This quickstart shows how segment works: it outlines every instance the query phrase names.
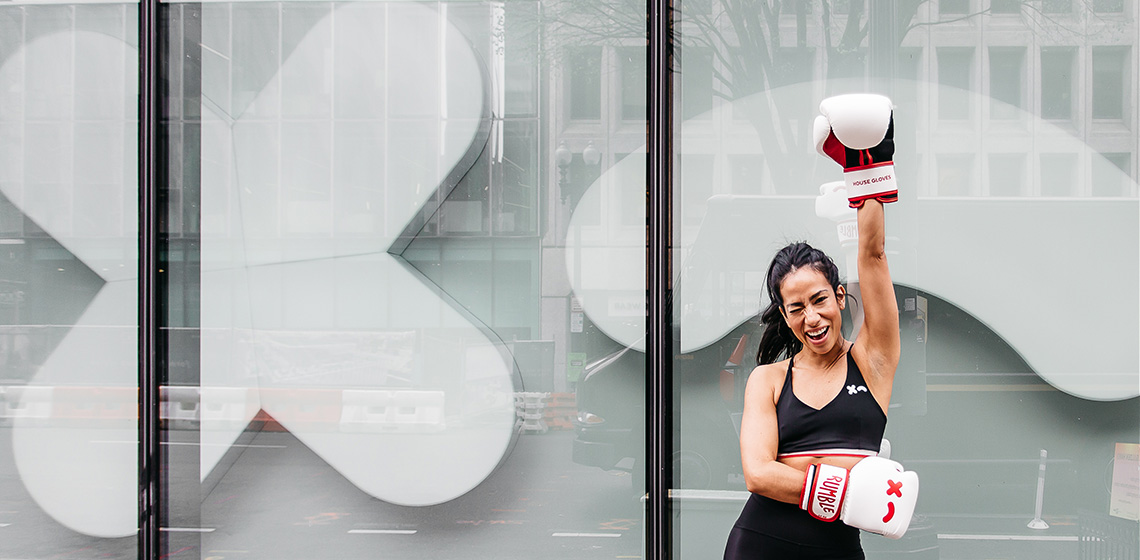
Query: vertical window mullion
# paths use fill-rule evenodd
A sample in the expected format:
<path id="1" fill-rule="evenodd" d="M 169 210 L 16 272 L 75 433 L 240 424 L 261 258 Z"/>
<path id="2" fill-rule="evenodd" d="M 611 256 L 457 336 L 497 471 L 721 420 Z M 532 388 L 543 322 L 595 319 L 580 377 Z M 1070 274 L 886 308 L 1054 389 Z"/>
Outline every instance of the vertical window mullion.
<path id="1" fill-rule="evenodd" d="M 138 174 L 139 218 L 138 334 L 138 383 L 139 407 L 138 422 L 139 444 L 139 512 L 138 555 L 140 559 L 157 559 L 159 554 L 159 530 L 158 523 L 159 501 L 159 443 L 158 426 L 159 396 L 157 363 L 158 317 L 158 204 L 157 157 L 159 112 L 158 103 L 158 0 L 139 0 Z"/>
<path id="2" fill-rule="evenodd" d="M 646 556 L 647 560 L 665 560 L 671 557 L 671 525 L 669 490 L 672 485 L 672 348 L 672 308 L 671 264 L 673 151 L 672 147 L 674 98 L 673 93 L 673 0 L 648 0 L 647 107 L 647 152 L 646 156 L 647 202 L 647 286 L 646 347 L 647 353 L 646 416 Z"/>

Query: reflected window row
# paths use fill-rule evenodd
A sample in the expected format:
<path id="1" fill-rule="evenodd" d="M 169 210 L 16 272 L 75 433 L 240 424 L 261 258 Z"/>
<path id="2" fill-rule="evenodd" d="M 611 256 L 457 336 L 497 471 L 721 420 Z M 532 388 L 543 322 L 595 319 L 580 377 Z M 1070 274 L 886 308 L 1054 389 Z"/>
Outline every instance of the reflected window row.
<path id="1" fill-rule="evenodd" d="M 1096 121 L 1123 121 L 1126 115 L 1129 79 L 1132 71 L 1129 65 L 1131 46 L 1108 46 L 1085 49 L 1063 46 L 1040 47 L 1038 61 L 1034 69 L 1026 65 L 1026 47 L 988 47 L 988 89 L 980 91 L 989 96 L 990 119 L 1000 120 L 1020 119 L 1030 107 L 1030 96 L 1039 98 L 1039 115 L 1045 119 L 1060 121 L 1080 121 L 1090 118 Z M 938 84 L 964 92 L 976 91 L 978 56 L 973 47 L 939 47 L 937 51 Z M 952 92 L 938 99 L 938 117 L 944 120 L 968 120 L 973 116 L 972 95 Z M 1079 88 L 1088 88 L 1092 95 L 1082 95 Z M 1089 76 L 1086 84 L 1081 78 L 1083 74 Z M 1032 79 L 1039 80 L 1034 86 Z"/>
<path id="2" fill-rule="evenodd" d="M 1085 48 L 1070 46 L 1046 46 L 1038 48 L 1035 59 L 1027 62 L 1027 47 L 1002 47 L 986 48 L 985 88 L 979 86 L 978 67 L 982 64 L 974 47 L 939 47 L 935 49 L 937 84 L 951 90 L 939 90 L 937 115 L 940 120 L 970 120 L 974 114 L 972 91 L 988 97 L 989 118 L 996 120 L 1021 120 L 1034 104 L 1041 117 L 1053 121 L 1124 121 L 1129 109 L 1129 87 L 1134 70 L 1130 65 L 1132 46 L 1108 46 Z M 613 82 L 620 101 L 615 108 L 621 120 L 645 121 L 644 51 L 624 47 L 615 53 L 611 64 L 603 64 L 607 57 L 602 48 L 577 50 L 569 75 L 569 118 L 573 121 L 597 121 L 602 119 L 606 67 L 616 65 L 620 79 Z M 716 99 L 718 69 L 711 49 L 691 48 L 682 56 L 680 77 L 682 114 L 684 119 L 707 119 Z M 796 73 L 789 82 L 807 82 L 830 70 L 817 67 L 815 49 L 780 49 L 776 58 Z M 921 60 L 923 49 L 910 49 L 899 61 L 898 74 L 902 79 L 920 79 L 920 68 L 934 66 L 931 60 Z M 858 53 L 860 66 L 866 53 Z"/>
<path id="3" fill-rule="evenodd" d="M 940 154 L 936 156 L 937 168 L 937 196 L 982 196 L 1005 197 L 1037 196 L 1046 197 L 1137 197 L 1136 184 L 1129 179 L 1132 163 L 1132 153 L 1108 153 L 1092 154 L 1086 161 L 1077 153 L 1041 153 L 1035 157 L 1031 154 L 1016 153 L 990 153 L 981 158 L 972 153 Z M 976 169 L 982 160 L 985 168 Z"/>
<path id="4" fill-rule="evenodd" d="M 975 11 L 985 10 L 987 6 L 992 14 L 1019 14 L 1028 2 L 1020 0 L 938 0 L 938 10 L 940 14 L 949 15 L 965 15 Z M 1045 14 L 1068 14 L 1073 12 L 1073 0 L 1041 0 L 1039 9 Z M 1124 0 L 1095 0 L 1090 3 L 1093 12 L 1104 14 L 1118 14 L 1124 12 Z"/>

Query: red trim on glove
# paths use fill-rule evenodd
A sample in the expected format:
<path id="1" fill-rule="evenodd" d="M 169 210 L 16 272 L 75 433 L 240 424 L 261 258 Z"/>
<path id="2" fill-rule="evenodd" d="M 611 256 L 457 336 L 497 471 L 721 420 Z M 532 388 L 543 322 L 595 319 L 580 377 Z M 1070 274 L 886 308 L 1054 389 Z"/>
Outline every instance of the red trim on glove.
<path id="1" fill-rule="evenodd" d="M 897 190 L 885 193 L 879 193 L 859 198 L 855 198 L 849 199 L 849 206 L 856 209 L 861 208 L 865 201 L 873 199 L 885 204 L 899 201 L 898 200 L 898 191 Z"/>
<path id="2" fill-rule="evenodd" d="M 886 166 L 890 166 L 895 163 L 892 161 L 884 161 L 886 162 L 873 163 L 845 168 L 844 173 L 849 172 Z"/>
<path id="3" fill-rule="evenodd" d="M 825 154 L 846 169 L 846 148 L 837 138 L 832 129 L 822 145 L 822 149 Z"/>
<path id="4" fill-rule="evenodd" d="M 809 495 L 808 489 L 813 485 L 815 475 L 817 468 L 817 464 L 810 464 L 805 474 L 805 480 L 799 495 L 799 502 L 801 509 L 807 509 L 807 502 L 805 502 L 805 496 Z"/>

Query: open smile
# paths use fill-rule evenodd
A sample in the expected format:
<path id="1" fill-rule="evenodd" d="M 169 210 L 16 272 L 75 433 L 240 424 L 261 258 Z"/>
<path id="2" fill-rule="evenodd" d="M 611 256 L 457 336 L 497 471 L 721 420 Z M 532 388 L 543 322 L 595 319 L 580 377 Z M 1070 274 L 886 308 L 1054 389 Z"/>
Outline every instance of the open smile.
<path id="1" fill-rule="evenodd" d="M 826 337 L 829 331 L 830 327 L 825 326 L 825 327 L 820 328 L 813 331 L 805 331 L 805 337 L 810 341 L 817 344 L 823 341 Z"/>

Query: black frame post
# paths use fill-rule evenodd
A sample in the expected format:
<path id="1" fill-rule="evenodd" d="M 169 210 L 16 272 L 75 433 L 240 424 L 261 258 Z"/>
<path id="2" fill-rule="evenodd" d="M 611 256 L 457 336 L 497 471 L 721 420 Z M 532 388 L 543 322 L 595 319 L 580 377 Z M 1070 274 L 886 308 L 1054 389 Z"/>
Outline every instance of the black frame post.
<path id="1" fill-rule="evenodd" d="M 138 421 L 139 443 L 139 509 L 138 558 L 157 559 L 160 555 L 159 532 L 159 463 L 160 459 L 158 361 L 158 234 L 158 138 L 159 116 L 158 81 L 158 54 L 159 0 L 139 0 L 138 178 L 139 211 L 138 370 L 139 408 Z"/>
<path id="2" fill-rule="evenodd" d="M 647 372 L 646 439 L 646 560 L 666 560 L 671 558 L 671 512 L 669 491 L 672 485 L 672 395 L 673 345 L 671 263 L 672 238 L 673 118 L 673 0 L 648 0 L 648 42 L 647 65 L 648 70 L 646 186 L 647 190 L 647 302 L 646 325 Z"/>

